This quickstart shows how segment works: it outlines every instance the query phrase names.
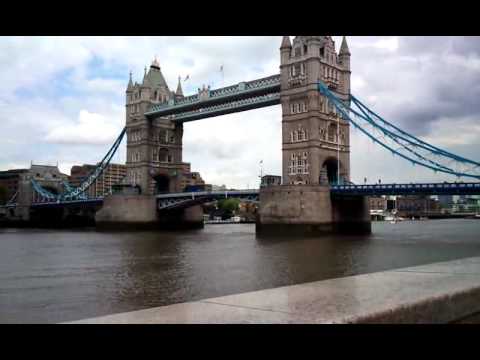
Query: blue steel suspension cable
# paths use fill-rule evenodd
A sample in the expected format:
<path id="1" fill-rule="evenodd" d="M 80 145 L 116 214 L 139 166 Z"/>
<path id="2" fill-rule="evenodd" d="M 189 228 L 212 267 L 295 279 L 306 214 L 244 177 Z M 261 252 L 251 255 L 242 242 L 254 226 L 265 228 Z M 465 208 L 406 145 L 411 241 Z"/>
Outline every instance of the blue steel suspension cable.
<path id="1" fill-rule="evenodd" d="M 110 162 L 119 146 L 126 132 L 126 128 L 124 128 L 110 149 L 101 161 L 94 171 L 92 171 L 87 180 L 83 182 L 80 186 L 76 188 L 66 195 L 77 196 L 85 192 L 93 183 L 103 172 Z"/>
<path id="2" fill-rule="evenodd" d="M 415 154 L 415 155 L 428 161 L 434 163 L 433 161 L 423 157 L 421 154 L 417 153 L 412 150 L 407 148 L 405 145 L 398 142 L 394 139 L 401 139 L 407 142 L 413 146 L 422 148 L 427 151 L 436 153 L 436 151 L 428 146 L 430 144 L 424 143 L 428 145 L 418 144 L 417 142 L 413 142 L 407 138 L 400 135 L 394 133 L 378 124 L 372 119 L 367 115 L 365 113 L 362 108 L 358 107 L 365 115 L 365 116 L 359 113 L 351 107 L 347 107 L 343 102 L 339 101 L 336 102 L 346 110 L 353 113 L 358 117 L 368 122 L 373 126 L 381 130 L 385 135 L 390 137 L 402 147 Z M 323 91 L 327 91 L 332 96 L 335 103 L 335 97 L 326 87 Z M 445 167 L 441 164 L 437 164 L 439 167 Z M 451 156 L 443 155 L 449 157 Z M 450 170 L 452 169 L 446 168 Z"/>
<path id="3" fill-rule="evenodd" d="M 471 163 L 477 166 L 480 166 L 480 163 L 460 156 L 449 152 L 443 149 L 439 148 L 420 139 L 408 133 L 389 122 L 381 117 L 370 109 L 359 100 L 351 94 L 351 98 L 358 107 L 362 107 L 385 124 L 391 127 L 396 130 L 402 134 L 411 138 L 415 141 L 431 148 L 444 155 L 455 159 L 459 161 Z"/>
<path id="4" fill-rule="evenodd" d="M 480 164 L 472 160 L 461 157 L 427 143 L 409 134 L 395 126 L 389 123 L 378 115 L 376 114 L 355 98 L 356 99 L 352 99 L 354 103 L 363 113 L 363 109 L 364 110 L 376 117 L 389 126 L 391 125 L 393 127 L 403 134 L 413 139 L 414 142 L 399 135 L 390 131 L 388 132 L 395 137 L 400 138 L 406 141 L 412 145 L 416 147 L 420 147 L 429 151 L 435 156 L 437 156 L 443 159 L 447 158 L 452 160 L 449 162 L 466 163 L 472 164 L 474 168 L 480 166 Z M 374 125 L 382 128 L 382 131 L 386 130 L 382 126 L 377 124 L 371 117 L 367 115 L 375 124 Z M 417 156 L 422 157 L 419 153 L 414 152 Z M 439 164 L 431 160 L 427 159 L 429 162 Z M 451 170 L 451 169 L 443 165 L 440 166 L 443 167 Z M 426 147 L 432 148 L 430 150 Z M 466 173 L 466 170 L 463 171 Z M 409 149 L 405 147 L 407 150 Z"/>
<path id="5" fill-rule="evenodd" d="M 380 126 L 367 114 L 363 108 L 359 107 L 360 111 L 363 113 L 365 117 L 361 117 L 368 122 L 373 126 L 378 129 L 379 128 L 384 134 L 390 138 L 402 148 L 409 152 L 410 152 L 419 158 L 441 168 L 446 169 L 444 170 L 454 171 L 454 170 L 439 163 L 429 159 L 425 157 L 421 154 L 415 151 L 399 141 L 398 138 L 403 139 L 402 137 L 398 137 L 394 134 Z M 416 146 L 416 144 L 412 144 L 407 140 L 411 145 Z"/>
<path id="6" fill-rule="evenodd" d="M 69 186 L 65 188 L 67 188 L 67 192 L 61 195 L 57 195 L 52 193 L 45 189 L 37 182 L 33 179 L 31 180 L 34 190 L 38 193 L 43 197 L 48 199 L 63 200 L 63 199 L 80 197 L 93 183 L 103 172 L 110 162 L 112 158 L 119 146 L 126 132 L 126 127 L 122 131 L 116 140 L 107 153 L 99 163 L 95 169 L 91 172 L 86 181 L 79 185 L 81 186 L 74 188 Z"/>
<path id="7" fill-rule="evenodd" d="M 391 147 L 383 143 L 377 139 L 364 129 L 358 124 L 343 110 L 344 104 L 334 95 L 328 89 L 322 82 L 318 82 L 318 90 L 332 101 L 335 107 L 341 112 L 345 119 L 349 120 L 353 125 L 375 142 L 388 150 L 409 161 L 413 163 L 413 164 L 417 164 L 430 169 L 434 171 L 438 171 L 446 173 L 460 177 L 462 176 L 475 178 L 476 179 L 480 179 L 480 176 L 471 174 L 452 171 L 447 170 L 442 168 L 434 167 L 428 164 L 423 163 L 415 159 L 409 157 L 397 151 Z M 350 108 L 346 108 L 350 111 L 355 112 Z"/>

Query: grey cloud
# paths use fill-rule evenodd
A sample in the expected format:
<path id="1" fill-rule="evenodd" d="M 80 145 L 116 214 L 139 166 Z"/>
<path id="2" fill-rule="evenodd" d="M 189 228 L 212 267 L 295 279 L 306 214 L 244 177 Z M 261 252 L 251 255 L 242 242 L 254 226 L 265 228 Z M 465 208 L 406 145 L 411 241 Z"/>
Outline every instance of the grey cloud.
<path id="1" fill-rule="evenodd" d="M 434 37 L 430 38 L 420 37 L 407 37 L 399 39 L 399 49 L 394 52 L 387 52 L 372 48 L 352 50 L 352 60 L 357 68 L 353 70 L 368 83 L 362 93 L 378 96 L 381 108 L 388 117 L 399 126 L 419 136 L 426 136 L 435 131 L 435 125 L 443 118 L 447 117 L 455 119 L 480 114 L 480 71 L 475 71 L 466 67 L 454 59 L 472 57 L 480 61 L 480 43 L 479 38 Z"/>

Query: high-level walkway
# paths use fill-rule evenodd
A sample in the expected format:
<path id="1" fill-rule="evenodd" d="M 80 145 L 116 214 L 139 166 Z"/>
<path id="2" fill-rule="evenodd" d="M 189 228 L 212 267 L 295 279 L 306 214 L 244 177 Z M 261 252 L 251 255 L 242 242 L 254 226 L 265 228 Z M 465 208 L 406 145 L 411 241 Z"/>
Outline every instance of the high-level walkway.
<path id="1" fill-rule="evenodd" d="M 112 315 L 82 320 L 72 323 L 182 323 L 186 324 L 193 323 L 430 323 L 477 322 L 480 318 L 480 256 L 457 260 L 321 281 L 239 294 Z"/>

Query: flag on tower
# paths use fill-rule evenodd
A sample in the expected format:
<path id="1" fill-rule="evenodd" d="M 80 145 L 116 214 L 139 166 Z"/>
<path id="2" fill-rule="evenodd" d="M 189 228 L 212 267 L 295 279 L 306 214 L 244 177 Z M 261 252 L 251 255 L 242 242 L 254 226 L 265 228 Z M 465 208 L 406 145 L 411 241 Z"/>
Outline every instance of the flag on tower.
<path id="1" fill-rule="evenodd" d="M 220 72 L 224 73 L 223 72 L 223 63 L 220 67 Z"/>
<path id="2" fill-rule="evenodd" d="M 189 75 L 187 75 L 184 80 L 185 81 L 187 81 L 189 79 Z"/>

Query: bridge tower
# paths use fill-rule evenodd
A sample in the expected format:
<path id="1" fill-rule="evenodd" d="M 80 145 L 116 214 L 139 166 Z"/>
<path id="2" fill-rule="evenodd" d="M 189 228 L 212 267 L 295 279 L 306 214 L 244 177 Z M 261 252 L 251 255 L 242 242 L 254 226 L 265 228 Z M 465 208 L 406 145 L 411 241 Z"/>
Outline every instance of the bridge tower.
<path id="1" fill-rule="evenodd" d="M 155 58 L 148 71 L 146 67 L 142 83 L 133 83 L 131 75 L 126 92 L 127 164 L 127 181 L 131 184 L 139 186 L 142 194 L 147 195 L 152 195 L 156 193 L 181 191 L 180 186 L 180 177 L 186 164 L 182 163 L 182 147 L 183 127 L 181 123 L 174 123 L 168 117 L 149 119 L 144 114 L 153 104 L 173 102 L 175 98 L 183 98 L 180 80 L 176 92 L 170 90 L 161 71 L 159 62 Z"/>
<path id="2" fill-rule="evenodd" d="M 332 196 L 329 185 L 350 181 L 350 151 L 349 124 L 336 113 L 335 108 L 318 90 L 318 81 L 325 83 L 343 101 L 349 101 L 350 87 L 350 53 L 344 36 L 338 55 L 333 40 L 330 36 L 296 36 L 292 44 L 289 37 L 284 36 L 280 48 L 281 59 L 280 72 L 280 100 L 282 108 L 282 185 L 262 188 L 259 193 L 260 202 L 258 211 L 256 231 L 263 234 L 279 234 L 302 233 L 315 234 L 342 231 L 358 233 L 370 233 L 371 225 L 367 199 L 361 196 L 341 197 Z"/>
<path id="3" fill-rule="evenodd" d="M 350 53 L 344 36 L 338 55 L 335 49 L 335 44 L 331 36 L 296 36 L 292 44 L 289 37 L 285 36 L 280 47 L 281 59 L 280 71 L 281 75 L 282 137 L 282 181 L 284 185 L 312 185 L 336 183 L 350 180 L 350 166 L 349 123 L 337 114 L 334 107 L 318 90 L 317 84 L 320 79 L 343 100 L 348 102 L 350 91 Z"/>

